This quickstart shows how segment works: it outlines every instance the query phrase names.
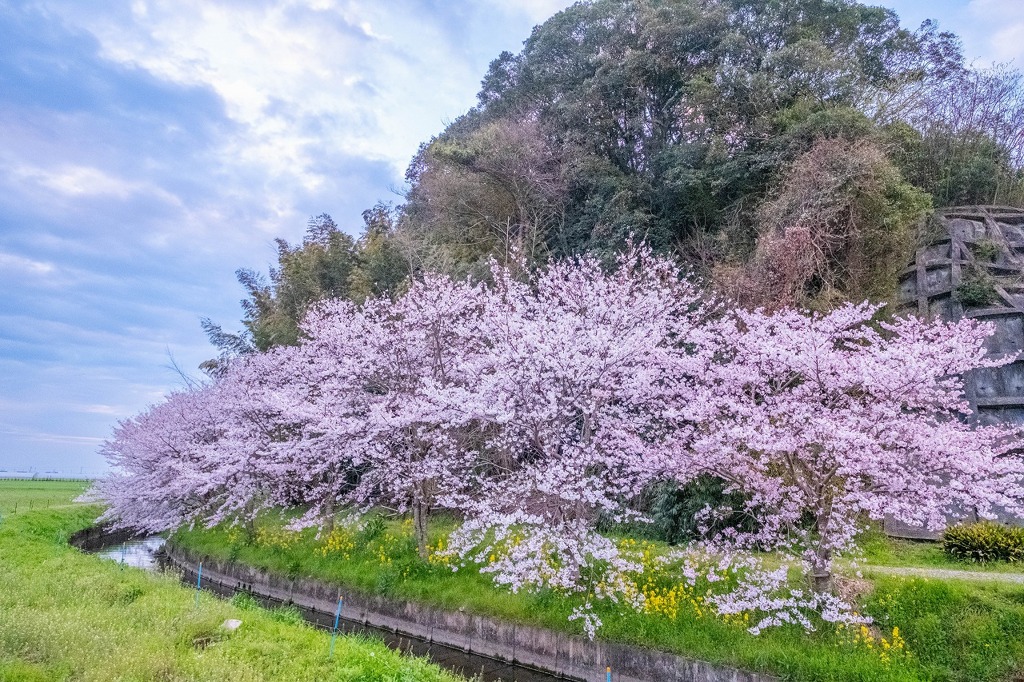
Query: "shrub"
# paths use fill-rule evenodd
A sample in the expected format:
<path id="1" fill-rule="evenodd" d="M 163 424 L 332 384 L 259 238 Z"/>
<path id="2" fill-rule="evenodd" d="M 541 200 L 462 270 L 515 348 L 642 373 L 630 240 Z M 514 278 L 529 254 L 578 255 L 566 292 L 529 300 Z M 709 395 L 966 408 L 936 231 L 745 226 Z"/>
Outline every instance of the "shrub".
<path id="1" fill-rule="evenodd" d="M 713 275 L 724 292 L 742 306 L 776 308 L 792 306 L 829 310 L 845 300 L 887 300 L 896 288 L 899 273 L 911 256 L 918 226 L 932 208 L 929 196 L 907 183 L 879 145 L 868 140 L 850 141 L 826 138 L 817 142 L 786 169 L 777 186 L 755 211 L 759 231 L 756 248 L 749 260 L 738 268 L 720 264 Z"/>
<path id="2" fill-rule="evenodd" d="M 965 274 L 964 279 L 955 289 L 953 294 L 955 299 L 965 307 L 980 307 L 989 305 L 997 300 L 994 280 L 988 273 L 977 267 L 971 267 Z"/>
<path id="3" fill-rule="evenodd" d="M 369 517 L 359 534 L 359 541 L 363 544 L 367 544 L 376 540 L 385 532 L 387 526 L 385 521 L 378 513 Z"/>
<path id="4" fill-rule="evenodd" d="M 999 242 L 989 238 L 983 238 L 976 242 L 973 249 L 977 257 L 982 260 L 990 262 L 996 261 L 1002 250 Z"/>
<path id="5" fill-rule="evenodd" d="M 977 562 L 1006 561 L 1014 562 L 1024 560 L 1024 528 L 1010 527 L 991 522 L 954 525 L 945 531 L 943 537 L 943 547 L 946 553 L 957 560 Z"/>
<path id="6" fill-rule="evenodd" d="M 738 493 L 726 493 L 724 482 L 709 476 L 702 476 L 683 486 L 668 484 L 662 485 L 656 490 L 652 513 L 654 537 L 670 544 L 681 544 L 702 537 L 701 526 L 708 525 L 707 532 L 715 533 L 726 528 L 734 528 L 745 531 L 753 530 L 753 519 L 742 512 L 746 500 Z M 708 507 L 716 513 L 701 524 L 700 516 Z"/>

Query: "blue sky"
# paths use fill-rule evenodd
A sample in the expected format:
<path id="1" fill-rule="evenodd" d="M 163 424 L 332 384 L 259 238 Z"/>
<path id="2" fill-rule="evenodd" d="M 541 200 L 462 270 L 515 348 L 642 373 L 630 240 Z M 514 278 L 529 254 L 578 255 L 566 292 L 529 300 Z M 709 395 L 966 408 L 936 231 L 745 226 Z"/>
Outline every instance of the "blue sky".
<path id="1" fill-rule="evenodd" d="M 237 267 L 267 268 L 274 258 L 273 237 L 299 240 L 309 216 L 326 212 L 355 234 L 361 211 L 380 199 L 396 201 L 404 169 L 417 146 L 474 103 L 476 89 L 489 61 L 505 48 L 516 52 L 532 26 L 569 3 L 558 0 L 440 0 L 336 1 L 184 0 L 83 3 L 78 0 L 0 3 L 0 399 L 0 469 L 100 474 L 105 466 L 96 449 L 115 424 L 181 384 L 169 358 L 190 372 L 212 353 L 198 324 L 202 315 L 236 327 L 242 293 L 233 276 Z M 963 36 L 966 54 L 982 63 L 1024 59 L 1024 0 L 900 0 L 890 3 L 911 26 L 928 17 Z"/>

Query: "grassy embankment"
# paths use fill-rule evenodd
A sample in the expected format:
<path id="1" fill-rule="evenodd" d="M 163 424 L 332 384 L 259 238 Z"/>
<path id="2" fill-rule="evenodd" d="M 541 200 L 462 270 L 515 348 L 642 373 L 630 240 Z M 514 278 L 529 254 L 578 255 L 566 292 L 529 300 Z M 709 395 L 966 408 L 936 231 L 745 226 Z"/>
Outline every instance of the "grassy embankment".
<path id="1" fill-rule="evenodd" d="M 81 553 L 65 544 L 70 534 L 91 524 L 98 511 L 97 507 L 70 503 L 85 484 L 0 480 L 0 682 L 17 682 L 43 680 L 190 680 L 242 681 L 269 680 L 330 680 L 416 682 L 453 682 L 457 679 L 422 660 L 401 657 L 376 640 L 339 636 L 332 659 L 328 661 L 329 635 L 302 624 L 294 610 L 269 611 L 236 605 L 204 593 L 196 607 L 194 593 L 172 577 L 119 566 L 114 562 Z M 219 627 L 228 618 L 239 618 L 244 624 L 232 634 Z"/>
<path id="2" fill-rule="evenodd" d="M 859 633 L 824 627 L 809 635 L 795 628 L 774 629 L 754 638 L 740 622 L 726 623 L 701 604 L 700 595 L 677 589 L 671 576 L 662 576 L 650 590 L 651 613 L 637 614 L 601 607 L 598 612 L 604 623 L 598 637 L 648 646 L 752 670 L 771 672 L 793 680 L 953 680 L 967 682 L 1008 680 L 1024 669 L 1024 586 L 881 577 L 864 582 L 863 609 L 877 621 L 867 642 Z M 238 561 L 284 574 L 311 576 L 369 592 L 569 631 L 581 631 L 567 617 L 577 602 L 551 594 L 512 593 L 494 587 L 487 577 L 469 568 L 455 572 L 441 559 L 424 562 L 417 557 L 407 523 L 370 524 L 364 531 L 338 530 L 332 537 L 316 539 L 314 532 L 291 533 L 283 530 L 280 520 L 264 519 L 251 537 L 237 528 L 181 531 L 174 541 L 210 556 Z M 434 546 L 444 538 L 444 529 L 435 530 Z M 898 555 L 899 547 L 887 549 L 890 560 Z M 905 645 L 891 635 L 896 627 Z M 647 550 L 658 553 L 659 546 L 651 542 Z"/>

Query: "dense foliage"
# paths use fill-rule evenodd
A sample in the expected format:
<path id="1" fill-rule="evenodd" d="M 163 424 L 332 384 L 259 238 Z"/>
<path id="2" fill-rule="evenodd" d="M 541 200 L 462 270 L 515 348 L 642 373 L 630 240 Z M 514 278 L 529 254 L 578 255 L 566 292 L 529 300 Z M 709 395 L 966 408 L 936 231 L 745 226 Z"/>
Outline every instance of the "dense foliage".
<path id="1" fill-rule="evenodd" d="M 683 485 L 673 482 L 667 482 L 653 487 L 651 507 L 649 511 L 650 524 L 634 524 L 629 527 L 630 534 L 639 535 L 649 534 L 672 545 L 682 544 L 699 539 L 710 531 L 716 533 L 731 528 L 750 533 L 755 527 L 754 519 L 744 513 L 745 501 L 741 493 L 735 492 L 726 492 L 727 484 L 721 479 L 706 475 L 700 475 Z M 705 519 L 703 513 L 706 508 L 719 510 L 713 519 Z"/>
<path id="2" fill-rule="evenodd" d="M 589 251 L 607 257 L 635 232 L 659 250 L 675 251 L 695 268 L 717 272 L 727 290 L 773 268 L 787 282 L 782 291 L 748 285 L 745 302 L 779 305 L 824 297 L 822 304 L 891 296 L 892 272 L 905 263 L 918 221 L 933 200 L 938 205 L 1020 201 L 1024 94 L 1018 73 L 1004 67 L 978 70 L 964 65 L 957 37 L 927 22 L 915 32 L 902 28 L 892 11 L 847 0 L 752 2 L 748 0 L 598 0 L 577 3 L 536 28 L 519 54 L 502 53 L 485 75 L 477 106 L 422 148 L 406 175 L 411 187 L 403 219 L 421 261 L 453 273 L 475 267 L 485 258 L 521 248 L 537 259 Z M 781 251 L 813 247 L 828 263 L 777 263 Z"/>

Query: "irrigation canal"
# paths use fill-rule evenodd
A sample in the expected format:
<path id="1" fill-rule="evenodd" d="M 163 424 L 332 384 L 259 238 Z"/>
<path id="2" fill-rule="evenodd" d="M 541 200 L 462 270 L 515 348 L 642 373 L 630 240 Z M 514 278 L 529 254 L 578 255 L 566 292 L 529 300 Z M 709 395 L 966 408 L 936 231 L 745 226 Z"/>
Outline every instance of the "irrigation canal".
<path id="1" fill-rule="evenodd" d="M 426 657 L 439 666 L 470 679 L 486 682 L 550 682 L 576 679 L 464 651 L 457 648 L 408 636 L 388 629 L 375 627 L 358 621 L 345 618 L 343 613 L 338 626 L 339 632 L 360 634 L 378 638 L 391 648 L 406 654 Z M 115 534 L 90 538 L 81 548 L 125 565 L 154 571 L 171 570 L 180 573 L 182 582 L 194 586 L 197 581 L 196 572 L 187 567 L 169 565 L 163 552 L 164 541 L 162 537 L 133 538 Z M 331 629 L 334 624 L 335 614 L 284 602 L 275 598 L 251 592 L 246 592 L 264 607 L 271 608 L 289 606 L 296 608 L 309 623 L 324 629 Z M 201 588 L 228 599 L 241 591 L 234 585 L 227 585 L 204 576 L 201 584 Z"/>

